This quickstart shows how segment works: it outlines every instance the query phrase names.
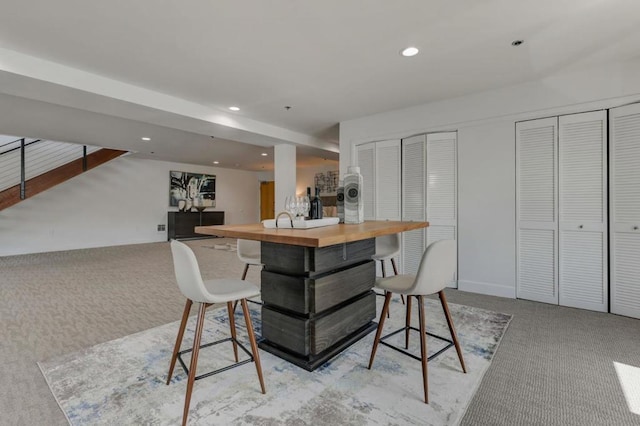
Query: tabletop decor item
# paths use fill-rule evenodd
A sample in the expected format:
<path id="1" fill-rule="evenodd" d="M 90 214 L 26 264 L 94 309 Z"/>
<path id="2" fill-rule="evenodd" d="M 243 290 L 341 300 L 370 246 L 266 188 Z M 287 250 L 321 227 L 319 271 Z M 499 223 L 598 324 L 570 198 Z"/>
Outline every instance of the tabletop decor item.
<path id="1" fill-rule="evenodd" d="M 292 220 L 288 217 L 284 218 L 279 217 L 278 219 L 268 219 L 262 221 L 264 228 L 285 228 L 308 229 L 326 226 L 335 225 L 339 223 L 339 219 L 336 217 L 329 217 L 321 219 L 297 220 Z"/>
<path id="2" fill-rule="evenodd" d="M 362 193 L 363 178 L 360 172 L 360 168 L 356 166 L 349 166 L 347 174 L 344 177 L 344 224 L 358 224 L 364 222 L 364 204 L 363 206 L 361 191 Z"/>
<path id="3" fill-rule="evenodd" d="M 344 209 L 344 181 L 340 179 L 339 183 L 339 187 L 337 189 L 336 206 L 337 210 L 337 214 L 340 223 L 344 223 L 345 218 Z"/>

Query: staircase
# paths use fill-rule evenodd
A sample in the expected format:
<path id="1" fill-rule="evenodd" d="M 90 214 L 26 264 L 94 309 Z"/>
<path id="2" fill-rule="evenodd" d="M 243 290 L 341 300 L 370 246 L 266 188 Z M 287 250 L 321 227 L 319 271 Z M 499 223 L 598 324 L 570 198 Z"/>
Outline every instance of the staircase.
<path id="1" fill-rule="evenodd" d="M 45 140 L 23 138 L 7 141 L 8 137 L 0 137 L 0 211 L 7 208 L 95 167 L 122 155 L 125 151 Z"/>

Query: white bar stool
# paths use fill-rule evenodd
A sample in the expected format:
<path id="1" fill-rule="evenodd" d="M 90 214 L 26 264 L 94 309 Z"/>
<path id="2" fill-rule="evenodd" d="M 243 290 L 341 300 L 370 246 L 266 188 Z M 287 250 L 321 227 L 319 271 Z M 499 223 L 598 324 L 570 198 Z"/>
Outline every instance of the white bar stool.
<path id="1" fill-rule="evenodd" d="M 371 369 L 379 342 L 415 359 L 420 360 L 422 364 L 422 368 L 424 392 L 424 402 L 428 403 L 427 361 L 437 356 L 449 348 L 455 346 L 463 372 L 467 372 L 461 349 L 446 300 L 444 289 L 451 280 L 455 272 L 455 265 L 456 259 L 455 244 L 454 240 L 440 240 L 429 245 L 424 253 L 416 276 L 406 275 L 399 275 L 377 279 L 375 287 L 386 291 L 385 300 L 372 349 L 368 368 Z M 451 340 L 427 332 L 424 309 L 424 296 L 438 293 L 451 335 Z M 407 296 L 407 311 L 405 327 L 381 337 L 385 319 L 388 313 L 390 301 L 393 293 L 403 294 Z M 419 331 L 420 337 L 421 356 L 417 357 L 409 352 L 386 342 L 383 340 L 405 330 L 405 349 L 408 349 L 410 330 Z M 427 335 L 446 341 L 448 345 L 428 358 L 426 339 Z M 418 301 L 419 329 L 410 326 L 410 299 L 413 295 Z"/>
<path id="2" fill-rule="evenodd" d="M 167 379 L 167 386 L 170 382 L 177 359 L 188 376 L 182 425 L 186 425 L 188 417 L 190 402 L 194 381 L 254 361 L 263 395 L 265 390 L 259 354 L 247 303 L 247 298 L 260 295 L 260 291 L 257 286 L 247 281 L 235 279 L 218 279 L 203 281 L 195 253 L 185 244 L 172 239 L 171 244 L 176 280 L 181 291 L 187 299 L 174 348 Z M 229 317 L 231 337 L 203 345 L 201 343 L 206 308 L 216 303 L 226 303 Z M 214 345 L 228 341 L 232 341 L 235 363 L 211 372 L 196 376 L 197 363 L 200 348 Z M 236 332 L 233 308 L 233 301 L 240 301 L 242 306 L 248 335 L 251 346 L 251 354 L 236 338 Z M 180 351 L 182 341 L 191 307 L 194 302 L 200 304 L 192 349 Z M 251 358 L 238 363 L 238 345 Z M 181 354 L 192 352 L 189 369 L 183 361 Z"/>

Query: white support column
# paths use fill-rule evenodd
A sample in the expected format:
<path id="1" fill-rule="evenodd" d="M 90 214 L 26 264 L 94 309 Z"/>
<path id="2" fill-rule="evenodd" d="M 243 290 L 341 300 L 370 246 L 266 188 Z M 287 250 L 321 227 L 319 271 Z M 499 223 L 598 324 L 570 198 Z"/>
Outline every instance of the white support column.
<path id="1" fill-rule="evenodd" d="M 274 167 L 275 189 L 275 211 L 276 215 L 280 212 L 284 210 L 284 203 L 287 196 L 296 194 L 296 147 L 293 145 L 282 144 L 274 146 Z"/>

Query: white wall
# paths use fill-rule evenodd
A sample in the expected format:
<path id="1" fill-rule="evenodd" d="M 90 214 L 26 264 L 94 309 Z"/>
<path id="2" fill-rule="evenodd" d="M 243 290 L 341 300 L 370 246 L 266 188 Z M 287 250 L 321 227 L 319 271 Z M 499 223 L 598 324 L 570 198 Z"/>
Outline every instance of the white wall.
<path id="1" fill-rule="evenodd" d="M 459 289 L 515 298 L 515 122 L 523 120 L 613 107 L 640 100 L 640 58 L 632 61 L 583 70 L 566 71 L 536 82 L 418 106 L 348 121 L 340 123 L 340 170 L 342 175 L 350 164 L 356 145 L 365 142 L 405 137 L 421 133 L 450 130 L 458 130 L 459 209 L 458 230 Z"/>
<path id="2" fill-rule="evenodd" d="M 505 120 L 499 122 L 465 128 L 461 128 L 458 132 L 458 269 L 458 283 L 459 289 L 515 298 L 515 150 L 513 121 Z"/>
<path id="3" fill-rule="evenodd" d="M 226 224 L 250 223 L 259 221 L 259 181 L 256 173 L 226 169 L 141 159 L 130 156 L 125 156 L 111 161 L 0 212 L 0 256 L 29 253 L 161 241 L 166 241 L 167 232 L 157 232 L 157 224 L 167 224 L 167 211 L 177 209 L 169 207 L 169 170 L 216 174 L 216 204 L 215 211 L 224 211 Z"/>

